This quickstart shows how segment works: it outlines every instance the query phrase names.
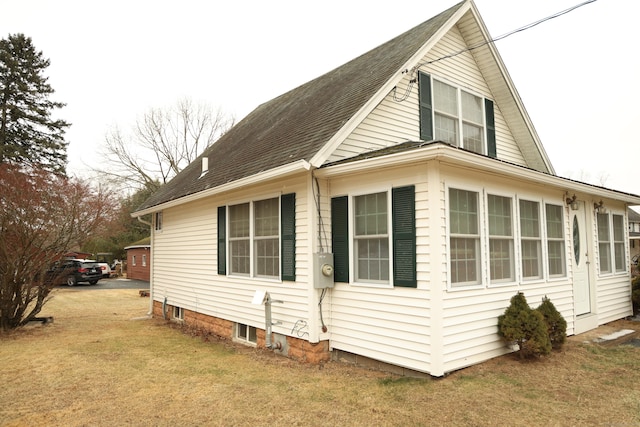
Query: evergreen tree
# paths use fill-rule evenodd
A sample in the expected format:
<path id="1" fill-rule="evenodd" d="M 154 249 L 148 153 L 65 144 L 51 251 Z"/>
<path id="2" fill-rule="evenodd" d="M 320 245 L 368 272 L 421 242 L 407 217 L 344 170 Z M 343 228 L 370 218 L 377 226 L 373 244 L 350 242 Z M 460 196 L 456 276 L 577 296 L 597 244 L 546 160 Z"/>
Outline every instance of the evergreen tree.
<path id="1" fill-rule="evenodd" d="M 530 308 L 523 293 L 519 292 L 511 298 L 510 304 L 505 311 L 505 313 L 498 318 L 498 333 L 506 342 L 518 344 L 519 350 L 519 354 L 521 358 L 550 354 L 551 350 L 551 342 L 547 331 L 547 327 L 543 315 L 538 311 Z"/>
<path id="2" fill-rule="evenodd" d="M 566 336 L 567 322 L 558 311 L 548 297 L 545 296 L 542 300 L 541 305 L 536 310 L 540 312 L 543 316 L 547 325 L 548 332 L 551 343 L 553 349 L 557 350 L 561 348 L 566 341 Z"/>
<path id="3" fill-rule="evenodd" d="M 70 124 L 62 120 L 55 120 L 50 116 L 53 110 L 64 106 L 65 104 L 48 100 L 54 91 L 48 83 L 48 78 L 43 75 L 51 61 L 43 57 L 42 51 L 36 51 L 31 39 L 23 34 L 15 34 L 0 40 L 0 164 L 13 164 L 46 170 L 58 174 L 64 174 L 66 170 L 68 144 L 64 139 L 65 130 Z"/>

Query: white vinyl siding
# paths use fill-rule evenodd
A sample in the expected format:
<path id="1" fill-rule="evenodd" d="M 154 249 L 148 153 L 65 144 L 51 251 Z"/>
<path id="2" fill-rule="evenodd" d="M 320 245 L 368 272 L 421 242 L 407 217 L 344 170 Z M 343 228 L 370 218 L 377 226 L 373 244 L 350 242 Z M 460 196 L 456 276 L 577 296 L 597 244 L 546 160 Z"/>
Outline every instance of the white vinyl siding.
<path id="1" fill-rule="evenodd" d="M 273 317 L 282 323 L 273 327 L 275 333 L 290 335 L 293 327 L 299 319 L 308 319 L 308 327 L 305 331 L 318 337 L 318 302 L 309 296 L 308 287 L 310 262 L 309 251 L 310 234 L 308 206 L 313 206 L 313 199 L 307 197 L 303 180 L 299 179 L 261 186 L 259 194 L 252 190 L 234 193 L 238 200 L 246 200 L 262 193 L 268 197 L 275 192 L 296 193 L 296 282 L 281 282 L 276 280 L 238 276 L 222 276 L 217 274 L 217 206 L 238 204 L 234 200 L 212 197 L 165 210 L 163 232 L 154 236 L 153 283 L 155 301 L 163 302 L 166 296 L 168 305 L 179 306 L 188 310 L 258 328 L 264 329 L 265 321 L 264 306 L 252 305 L 251 301 L 257 289 L 269 292 L 273 299 L 285 301 L 285 304 L 274 304 L 272 308 Z"/>
<path id="2" fill-rule="evenodd" d="M 349 352 L 393 364 L 425 372 L 431 372 L 431 331 L 432 325 L 430 305 L 430 276 L 433 270 L 444 271 L 442 266 L 433 266 L 430 262 L 444 258 L 444 245 L 440 238 L 444 238 L 444 219 L 442 215 L 430 219 L 428 214 L 433 205 L 443 213 L 441 187 L 434 181 L 437 196 L 431 205 L 426 197 L 429 193 L 426 183 L 425 167 L 407 167 L 391 173 L 381 173 L 366 177 L 331 180 L 332 197 L 353 193 L 366 195 L 380 193 L 376 188 L 387 187 L 390 179 L 398 187 L 415 184 L 416 246 L 418 288 L 367 286 L 354 286 L 344 283 L 336 283 L 331 293 L 331 345 L 333 349 Z M 431 238 L 429 231 L 430 221 L 439 224 L 440 237 Z M 430 256 L 431 251 L 441 250 L 439 258 Z M 391 192 L 387 192 L 387 197 L 391 197 Z"/>
<path id="3" fill-rule="evenodd" d="M 395 91 L 389 94 L 355 129 L 340 145 L 326 161 L 329 162 L 351 157 L 362 153 L 395 145 L 402 142 L 419 140 L 418 85 L 414 83 L 408 98 L 400 102 L 393 100 L 404 94 L 410 79 L 418 76 L 411 75 L 404 78 Z M 493 97 L 478 67 L 470 53 L 465 53 L 446 60 L 426 65 L 421 69 L 435 77 L 445 76 L 448 82 L 469 90 L 473 93 L 492 99 Z M 497 102 L 494 106 L 494 114 L 498 157 L 502 160 L 525 166 L 526 162 L 501 112 Z M 459 30 L 455 27 L 440 40 L 429 54 L 419 62 L 425 62 L 450 53 L 464 49 L 466 45 Z"/>

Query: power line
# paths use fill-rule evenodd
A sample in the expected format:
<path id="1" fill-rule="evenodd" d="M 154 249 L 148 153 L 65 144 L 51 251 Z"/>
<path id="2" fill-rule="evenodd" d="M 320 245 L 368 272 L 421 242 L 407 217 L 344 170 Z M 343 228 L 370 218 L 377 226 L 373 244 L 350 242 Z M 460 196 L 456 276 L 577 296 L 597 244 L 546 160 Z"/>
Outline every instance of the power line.
<path id="1" fill-rule="evenodd" d="M 538 25 L 571 12 L 585 5 L 596 2 L 598 0 L 588 0 L 581 3 L 528 24 L 524 26 L 508 32 L 502 35 L 466 48 L 438 58 L 418 64 L 411 69 L 411 72 L 415 72 L 419 67 L 437 62 L 457 56 L 463 53 L 471 51 L 506 38 L 512 35 L 534 27 Z M 413 77 L 405 90 L 405 94 L 397 98 L 395 86 L 393 90 L 393 99 L 397 102 L 402 102 L 408 97 L 416 80 Z M 407 69 L 404 73 L 409 72 Z"/>
<path id="2" fill-rule="evenodd" d="M 457 56 L 461 54 L 504 39 L 512 35 L 534 27 L 542 23 L 569 13 L 579 8 L 588 4 L 593 3 L 598 0 L 588 0 L 564 10 L 556 13 L 511 31 L 502 35 L 466 48 L 461 50 L 439 58 L 419 64 L 414 67 L 414 70 L 423 65 L 431 64 L 439 61 Z"/>

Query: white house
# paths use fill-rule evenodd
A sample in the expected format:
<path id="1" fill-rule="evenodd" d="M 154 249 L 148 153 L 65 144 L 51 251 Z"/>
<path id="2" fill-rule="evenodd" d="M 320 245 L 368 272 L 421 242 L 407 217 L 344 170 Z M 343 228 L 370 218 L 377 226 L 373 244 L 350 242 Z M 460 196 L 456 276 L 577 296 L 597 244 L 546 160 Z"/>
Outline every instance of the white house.
<path id="1" fill-rule="evenodd" d="M 568 334 L 577 334 L 632 314 L 627 207 L 640 204 L 638 196 L 557 177 L 506 69 L 473 2 L 466 0 L 349 62 L 256 108 L 201 156 L 143 204 L 133 215 L 153 214 L 151 288 L 153 313 L 206 327 L 218 334 L 252 345 L 264 346 L 289 357 L 314 362 L 335 358 L 376 363 L 395 370 L 438 376 L 509 352 L 497 334 L 497 319 L 517 292 L 523 292 L 532 306 L 537 306 L 546 294 L 568 322 Z"/>

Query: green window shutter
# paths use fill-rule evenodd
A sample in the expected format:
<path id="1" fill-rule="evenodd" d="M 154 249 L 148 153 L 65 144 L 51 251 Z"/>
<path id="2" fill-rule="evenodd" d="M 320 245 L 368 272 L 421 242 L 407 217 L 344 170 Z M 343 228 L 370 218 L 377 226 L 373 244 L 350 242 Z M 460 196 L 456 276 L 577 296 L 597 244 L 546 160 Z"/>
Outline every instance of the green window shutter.
<path id="1" fill-rule="evenodd" d="M 417 287 L 416 268 L 416 237 L 415 214 L 415 186 L 406 186 L 408 187 L 393 188 L 392 192 L 393 264 L 394 286 L 411 287 Z"/>
<path id="2" fill-rule="evenodd" d="M 331 202 L 332 242 L 332 250 L 334 258 L 334 281 L 348 283 L 349 281 L 349 246 L 348 223 L 348 196 L 332 198 Z"/>
<path id="3" fill-rule="evenodd" d="M 295 241 L 296 237 L 295 232 L 295 193 L 281 195 L 281 264 L 282 280 L 291 281 L 295 281 Z"/>
<path id="4" fill-rule="evenodd" d="M 494 118 L 494 106 L 493 101 L 485 98 L 485 114 L 486 118 L 487 140 L 487 155 L 493 158 L 497 158 L 496 136 Z"/>
<path id="5" fill-rule="evenodd" d="M 218 240 L 218 253 L 217 257 L 218 265 L 218 275 L 226 275 L 226 206 L 218 206 L 218 223 L 217 227 L 218 235 L 217 242 Z"/>
<path id="6" fill-rule="evenodd" d="M 432 95 L 430 74 L 419 72 L 418 76 L 419 88 L 419 99 L 420 133 L 420 139 L 424 141 L 432 141 L 434 138 L 432 111 L 433 110 L 432 103 Z"/>

